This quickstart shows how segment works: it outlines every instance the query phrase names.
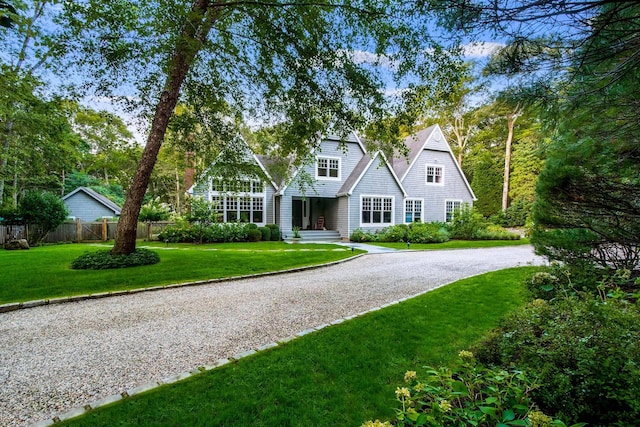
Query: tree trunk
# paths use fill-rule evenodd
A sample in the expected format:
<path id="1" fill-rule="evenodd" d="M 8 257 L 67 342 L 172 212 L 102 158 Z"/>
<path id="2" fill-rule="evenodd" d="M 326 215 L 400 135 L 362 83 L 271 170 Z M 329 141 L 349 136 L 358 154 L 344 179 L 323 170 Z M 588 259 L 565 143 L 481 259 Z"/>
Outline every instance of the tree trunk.
<path id="1" fill-rule="evenodd" d="M 9 156 L 10 145 L 10 141 L 13 131 L 13 120 L 9 119 L 5 124 L 2 147 L 0 151 L 0 206 L 3 205 L 5 185 L 6 181 L 5 176 L 7 168 Z"/>
<path id="2" fill-rule="evenodd" d="M 182 84 L 202 45 L 206 39 L 215 19 L 208 0 L 194 0 L 192 7 L 192 12 L 184 26 L 181 34 L 177 39 L 173 54 L 167 70 L 167 76 L 163 91 L 158 102 L 148 138 L 130 188 L 129 188 L 117 227 L 114 246 L 111 254 L 129 254 L 135 251 L 138 219 L 144 196 L 146 192 L 157 157 L 165 135 L 168 123 L 178 101 Z"/>
<path id="3" fill-rule="evenodd" d="M 503 187 L 502 202 L 502 210 L 505 211 L 508 207 L 508 203 L 510 180 L 510 167 L 512 147 L 512 143 L 515 123 L 519 115 L 519 107 L 516 107 L 513 112 L 507 115 L 508 133 L 506 144 L 505 152 L 504 175 Z"/>

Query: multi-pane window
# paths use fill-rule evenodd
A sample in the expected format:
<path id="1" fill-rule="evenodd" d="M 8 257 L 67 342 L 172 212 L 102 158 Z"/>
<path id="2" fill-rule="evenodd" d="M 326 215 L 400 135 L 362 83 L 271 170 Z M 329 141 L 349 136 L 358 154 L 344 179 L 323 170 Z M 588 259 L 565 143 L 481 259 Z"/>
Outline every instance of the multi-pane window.
<path id="1" fill-rule="evenodd" d="M 417 222 L 421 222 L 422 218 L 422 199 L 405 199 L 405 222 L 408 223 Z"/>
<path id="2" fill-rule="evenodd" d="M 363 196 L 361 200 L 361 223 L 364 225 L 391 224 L 393 219 L 393 197 L 379 197 Z"/>
<path id="3" fill-rule="evenodd" d="M 318 178 L 323 179 L 340 179 L 340 158 L 318 157 L 317 162 L 317 167 L 316 174 Z"/>
<path id="4" fill-rule="evenodd" d="M 219 214 L 219 220 L 222 222 L 233 222 L 238 221 L 242 222 L 265 223 L 264 209 L 265 201 L 265 188 L 263 182 L 254 180 L 246 180 L 231 182 L 225 182 L 221 179 L 214 179 L 211 184 L 211 201 Z"/>
<path id="5" fill-rule="evenodd" d="M 443 166 L 437 165 L 426 165 L 426 184 L 443 184 L 444 182 Z"/>
<path id="6" fill-rule="evenodd" d="M 453 220 L 455 212 L 459 210 L 462 206 L 462 201 L 447 200 L 446 202 L 445 200 L 445 220 L 446 222 L 450 222 Z"/>
<path id="7" fill-rule="evenodd" d="M 252 200 L 252 213 L 253 215 L 252 222 L 257 223 L 264 223 L 264 198 L 254 197 Z"/>

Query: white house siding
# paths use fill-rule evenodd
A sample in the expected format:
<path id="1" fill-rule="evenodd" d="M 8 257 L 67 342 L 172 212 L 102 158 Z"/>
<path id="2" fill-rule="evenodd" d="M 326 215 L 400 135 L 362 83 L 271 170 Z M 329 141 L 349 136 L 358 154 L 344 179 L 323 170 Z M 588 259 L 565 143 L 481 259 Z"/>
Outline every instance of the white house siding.
<path id="1" fill-rule="evenodd" d="M 298 179 L 295 179 L 290 183 L 285 191 L 285 195 L 289 197 L 326 197 L 335 198 L 345 180 L 347 179 L 364 154 L 359 144 L 352 142 L 346 142 L 347 152 L 345 153 L 339 146 L 339 141 L 329 140 L 324 140 L 321 144 L 319 149 L 315 154 L 320 157 L 337 157 L 341 158 L 341 163 L 340 180 L 319 180 L 315 182 L 314 189 L 309 188 L 305 188 L 306 194 L 301 191 Z M 316 176 L 316 163 L 304 166 L 303 170 L 313 178 Z"/>
<path id="2" fill-rule="evenodd" d="M 427 142 L 426 147 L 428 149 L 442 151 L 449 151 L 450 149 L 449 145 L 438 127 L 434 129 L 430 137 Z"/>
<path id="3" fill-rule="evenodd" d="M 357 228 L 369 231 L 374 231 L 403 222 L 403 212 L 404 194 L 388 167 L 384 163 L 378 155 L 370 166 L 351 194 L 350 201 L 349 228 L 348 232 L 349 236 Z M 392 223 L 370 226 L 361 225 L 361 196 L 380 196 L 393 198 L 393 210 Z"/>
<path id="4" fill-rule="evenodd" d="M 78 218 L 85 222 L 90 222 L 98 220 L 104 217 L 114 217 L 115 215 L 114 211 L 109 209 L 102 204 L 83 192 L 78 192 L 63 201 L 68 210 L 70 217 Z"/>
<path id="5" fill-rule="evenodd" d="M 283 236 L 292 237 L 292 198 L 290 197 L 284 196 L 280 198 L 280 223 L 279 225 Z"/>
<path id="6" fill-rule="evenodd" d="M 350 203 L 354 202 L 353 201 L 350 196 L 343 196 L 338 199 L 338 224 L 336 229 L 339 233 L 342 239 L 348 239 L 350 234 L 349 229 L 350 222 L 349 211 Z"/>
<path id="7" fill-rule="evenodd" d="M 441 151 L 423 150 L 404 179 L 403 184 L 409 198 L 424 198 L 423 217 L 423 222 L 445 221 L 445 200 L 460 200 L 468 204 L 473 204 L 473 196 L 466 185 L 465 180 L 457 167 L 454 159 L 449 151 Z M 443 185 L 426 184 L 426 164 L 439 165 L 444 166 L 444 181 Z M 403 205 L 400 210 L 405 210 Z"/>

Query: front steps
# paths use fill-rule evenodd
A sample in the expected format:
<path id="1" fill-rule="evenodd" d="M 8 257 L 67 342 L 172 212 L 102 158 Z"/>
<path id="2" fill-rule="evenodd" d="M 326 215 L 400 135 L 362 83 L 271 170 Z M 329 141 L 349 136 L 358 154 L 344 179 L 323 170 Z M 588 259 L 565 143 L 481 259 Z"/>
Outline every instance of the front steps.
<path id="1" fill-rule="evenodd" d="M 341 238 L 338 232 L 334 230 L 299 230 L 300 238 L 299 243 L 314 242 L 326 242 L 328 243 L 341 241 Z M 290 236 L 287 232 L 287 234 L 285 241 L 292 242 L 292 232 Z"/>

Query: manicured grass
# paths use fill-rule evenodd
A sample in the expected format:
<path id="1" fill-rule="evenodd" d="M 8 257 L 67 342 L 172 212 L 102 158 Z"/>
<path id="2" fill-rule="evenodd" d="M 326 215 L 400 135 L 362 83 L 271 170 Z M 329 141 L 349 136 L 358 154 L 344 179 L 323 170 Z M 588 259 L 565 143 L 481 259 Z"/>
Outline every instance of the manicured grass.
<path id="1" fill-rule="evenodd" d="M 26 251 L 12 251 L 0 250 L 0 274 L 2 285 L 0 289 L 0 303 L 16 302 L 140 288 L 193 281 L 228 277 L 279 270 L 325 263 L 350 257 L 361 252 L 334 245 L 291 245 L 280 242 L 243 243 L 198 245 L 153 243 L 140 242 L 138 246 L 156 248 L 161 260 L 158 264 L 146 266 L 112 270 L 71 270 L 69 266 L 74 259 L 85 252 L 108 248 L 108 245 L 96 245 L 76 244 L 36 247 Z"/>
<path id="2" fill-rule="evenodd" d="M 396 305 L 322 330 L 223 367 L 89 413 L 82 417 L 63 424 L 70 426 L 347 426 L 358 426 L 368 419 L 391 419 L 394 415 L 393 407 L 397 407 L 394 392 L 407 370 L 422 371 L 424 366 L 456 363 L 459 350 L 469 348 L 506 313 L 524 304 L 523 279 L 536 271 L 537 267 L 523 267 L 494 272 L 463 280 Z"/>
<path id="3" fill-rule="evenodd" d="M 431 243 L 427 244 L 411 243 L 409 248 L 413 250 L 431 250 L 454 249 L 460 249 L 483 248 L 491 247 L 514 246 L 531 244 L 530 243 L 529 239 L 524 238 L 517 240 L 452 240 L 441 243 Z M 397 249 L 407 249 L 407 244 L 400 242 L 391 242 L 387 243 L 379 242 L 371 242 L 367 244 Z"/>

